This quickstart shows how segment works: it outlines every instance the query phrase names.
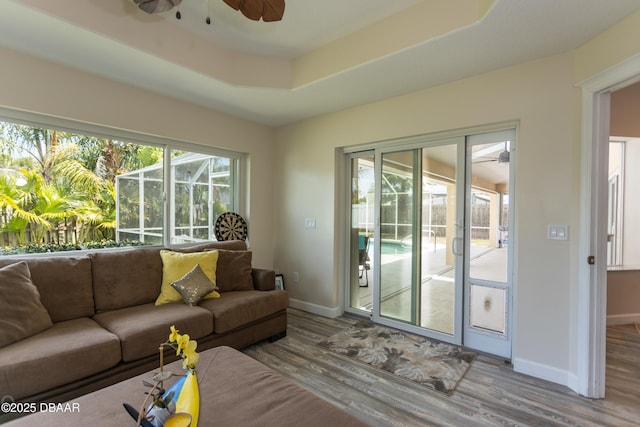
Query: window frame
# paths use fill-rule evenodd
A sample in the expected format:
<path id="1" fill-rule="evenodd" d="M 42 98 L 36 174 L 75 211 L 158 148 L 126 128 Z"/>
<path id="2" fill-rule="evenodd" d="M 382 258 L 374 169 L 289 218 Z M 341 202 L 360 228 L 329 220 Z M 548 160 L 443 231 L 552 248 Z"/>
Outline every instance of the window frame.
<path id="1" fill-rule="evenodd" d="M 239 152 L 223 148 L 199 144 L 180 140 L 97 124 L 8 108 L 0 105 L 0 120 L 27 126 L 52 129 L 101 138 L 148 146 L 163 148 L 163 160 L 162 164 L 163 178 L 163 230 L 162 245 L 166 247 L 173 247 L 188 246 L 190 243 L 180 244 L 171 242 L 170 220 L 171 216 L 169 201 L 172 193 L 171 160 L 171 154 L 173 150 L 178 150 L 218 157 L 225 157 L 230 159 L 230 179 L 232 190 L 230 196 L 230 204 L 234 212 L 246 217 L 246 209 L 249 190 L 244 178 L 247 174 L 248 162 L 248 153 Z"/>

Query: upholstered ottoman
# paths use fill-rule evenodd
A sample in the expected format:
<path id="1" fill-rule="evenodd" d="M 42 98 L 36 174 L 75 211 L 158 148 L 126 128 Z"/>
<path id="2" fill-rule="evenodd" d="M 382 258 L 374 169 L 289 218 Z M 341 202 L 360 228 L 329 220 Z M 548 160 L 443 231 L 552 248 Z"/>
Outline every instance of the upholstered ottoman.
<path id="1" fill-rule="evenodd" d="M 201 397 L 199 426 L 233 427 L 260 426 L 302 426 L 306 427 L 321 426 L 365 426 L 365 424 L 349 414 L 289 381 L 274 371 L 240 352 L 228 347 L 217 347 L 201 353 L 197 368 L 197 374 Z M 122 403 L 126 402 L 137 408 L 143 403 L 146 389 L 141 382 L 150 379 L 153 374 L 147 373 L 81 397 L 45 412 L 36 413 L 7 423 L 6 427 L 46 425 L 51 427 L 68 426 L 134 426 L 135 422 L 124 410 Z M 167 365 L 167 370 L 182 374 L 181 361 Z M 166 388 L 170 385 L 170 380 L 165 383 Z"/>

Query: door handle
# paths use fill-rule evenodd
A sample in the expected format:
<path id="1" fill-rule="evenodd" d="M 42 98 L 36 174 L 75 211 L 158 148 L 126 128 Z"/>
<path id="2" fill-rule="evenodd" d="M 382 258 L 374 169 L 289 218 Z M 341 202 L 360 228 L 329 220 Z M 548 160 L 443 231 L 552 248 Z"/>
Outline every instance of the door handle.
<path id="1" fill-rule="evenodd" d="M 462 255 L 462 251 L 458 250 L 458 242 L 462 242 L 462 238 L 460 237 L 454 237 L 452 240 L 452 247 L 451 245 L 452 254 L 456 256 L 460 256 Z"/>

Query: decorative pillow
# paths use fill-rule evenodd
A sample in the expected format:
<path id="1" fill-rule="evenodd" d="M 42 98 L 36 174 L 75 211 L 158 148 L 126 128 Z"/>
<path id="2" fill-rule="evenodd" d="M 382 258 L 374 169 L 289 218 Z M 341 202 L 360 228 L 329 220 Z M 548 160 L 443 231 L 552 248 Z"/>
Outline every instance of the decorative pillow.
<path id="1" fill-rule="evenodd" d="M 31 276 L 27 263 L 19 262 L 0 268 L 0 348 L 38 333 L 49 328 L 53 325 L 50 315 L 40 301 L 40 295 L 36 286 L 32 283 Z"/>
<path id="2" fill-rule="evenodd" d="M 197 305 L 205 296 L 213 291 L 217 290 L 216 288 L 202 270 L 198 263 L 197 265 L 179 280 L 169 283 L 173 288 L 178 291 L 187 305 L 192 306 Z"/>
<path id="3" fill-rule="evenodd" d="M 156 300 L 154 305 L 160 305 L 172 302 L 182 301 L 182 295 L 171 286 L 171 282 L 177 281 L 199 264 L 203 272 L 215 287 L 216 281 L 216 271 L 218 256 L 218 251 L 187 253 L 176 252 L 168 250 L 161 250 L 160 253 L 163 263 L 163 276 L 160 294 Z M 219 298 L 220 294 L 216 291 L 212 291 L 203 298 Z"/>
<path id="4" fill-rule="evenodd" d="M 219 288 L 221 292 L 254 290 L 252 271 L 252 252 L 248 251 L 224 250 L 218 250 L 219 254 L 217 265 L 216 276 L 217 281 L 216 284 Z"/>

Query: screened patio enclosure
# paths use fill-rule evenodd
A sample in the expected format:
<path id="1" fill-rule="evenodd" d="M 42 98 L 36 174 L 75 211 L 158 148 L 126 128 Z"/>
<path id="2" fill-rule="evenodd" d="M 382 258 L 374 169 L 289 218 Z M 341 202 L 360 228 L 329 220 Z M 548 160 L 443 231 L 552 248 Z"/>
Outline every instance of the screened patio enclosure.
<path id="1" fill-rule="evenodd" d="M 172 191 L 164 192 L 164 168 L 162 163 L 157 164 L 116 176 L 116 239 L 138 241 L 147 244 L 163 244 L 163 218 L 165 194 L 168 198 L 170 216 L 169 223 L 170 243 L 174 244 L 215 240 L 214 225 L 216 218 L 222 213 L 233 209 L 232 184 L 232 162 L 230 158 L 193 153 L 173 157 L 171 161 L 169 179 Z"/>

